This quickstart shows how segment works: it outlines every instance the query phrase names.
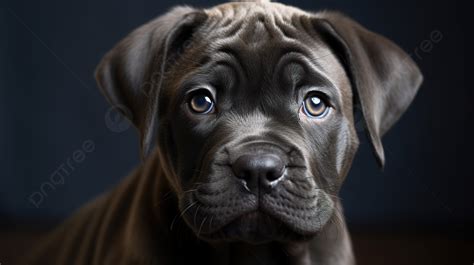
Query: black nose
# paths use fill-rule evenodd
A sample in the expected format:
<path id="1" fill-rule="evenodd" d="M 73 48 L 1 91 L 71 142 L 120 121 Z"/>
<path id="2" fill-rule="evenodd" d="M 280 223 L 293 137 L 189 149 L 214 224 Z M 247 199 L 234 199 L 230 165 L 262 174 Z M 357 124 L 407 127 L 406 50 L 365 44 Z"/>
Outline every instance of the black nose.
<path id="1" fill-rule="evenodd" d="M 236 177 L 243 181 L 243 183 L 248 190 L 257 194 L 259 188 L 267 188 L 266 189 L 274 187 L 278 180 L 283 177 L 285 168 L 283 161 L 276 155 L 270 154 L 247 154 L 241 156 L 233 163 L 232 168 Z"/>

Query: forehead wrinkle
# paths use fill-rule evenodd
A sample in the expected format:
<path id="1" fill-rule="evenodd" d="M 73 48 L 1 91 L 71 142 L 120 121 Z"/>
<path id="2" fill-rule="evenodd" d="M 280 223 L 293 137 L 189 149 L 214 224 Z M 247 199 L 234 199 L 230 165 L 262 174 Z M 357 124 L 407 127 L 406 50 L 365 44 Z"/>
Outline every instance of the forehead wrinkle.
<path id="1" fill-rule="evenodd" d="M 255 15 L 255 16 L 248 18 L 239 34 L 240 39 L 248 46 L 253 47 L 257 47 L 261 46 L 265 42 L 271 41 L 272 35 L 269 30 L 268 24 L 266 18 L 260 15 Z"/>
<path id="2" fill-rule="evenodd" d="M 294 40 L 297 39 L 293 36 L 290 36 L 289 32 L 292 28 L 296 28 L 289 23 L 288 22 L 283 15 L 279 13 L 275 13 L 275 15 L 271 16 L 270 15 L 271 22 L 272 20 L 273 31 L 276 36 L 280 39 L 285 40 L 283 41 Z"/>
<path id="3" fill-rule="evenodd" d="M 247 74 L 245 70 L 248 67 L 243 63 L 245 59 L 242 54 L 239 53 L 238 47 L 234 47 L 237 43 L 241 43 L 240 39 L 236 36 L 223 40 L 216 48 L 213 52 L 215 60 L 222 64 L 225 64 L 229 66 L 237 73 L 239 78 L 248 78 Z"/>
<path id="4" fill-rule="evenodd" d="M 286 70 L 286 67 L 294 63 L 301 65 L 304 69 L 308 69 L 315 74 L 320 78 L 321 78 L 323 82 L 329 83 L 330 87 L 333 87 L 336 91 L 338 87 L 334 81 L 332 80 L 327 72 L 320 62 L 317 61 L 317 58 L 313 60 L 311 54 L 309 55 L 303 54 L 299 52 L 289 52 L 282 56 L 279 60 L 276 66 L 276 71 L 274 71 L 275 75 L 279 75 L 281 70 L 280 69 Z M 337 95 L 341 96 L 339 90 Z M 289 60 L 288 62 L 284 60 Z"/>
<path id="5" fill-rule="evenodd" d="M 245 10 L 247 12 L 257 11 L 272 14 L 280 13 L 281 14 L 286 14 L 289 16 L 293 14 L 307 14 L 302 10 L 292 6 L 288 6 L 280 3 L 270 2 L 231 2 L 229 3 L 225 3 L 206 10 L 209 15 L 222 17 L 228 15 L 237 13 L 241 10 Z"/>
<path id="6" fill-rule="evenodd" d="M 332 53 L 327 49 L 319 38 L 315 37 L 310 28 L 310 19 L 312 15 L 300 9 L 277 3 L 234 2 L 225 4 L 206 10 L 211 20 L 215 22 L 208 25 L 207 38 L 211 39 L 212 50 L 224 51 L 233 55 L 238 64 L 237 70 L 242 73 L 244 78 L 249 78 L 248 68 L 256 67 L 261 64 L 268 47 L 278 47 L 283 54 L 289 52 L 294 48 L 302 51 L 306 58 L 305 60 L 318 75 L 333 87 L 340 97 L 341 93 L 338 82 L 330 77 L 332 70 L 322 65 L 327 61 L 325 57 L 335 57 Z M 255 24 L 262 23 L 264 27 L 260 30 L 265 30 L 268 34 L 265 38 L 251 37 L 255 30 Z M 250 59 L 255 61 L 248 66 L 244 65 L 243 59 Z M 275 72 L 275 68 L 269 70 L 264 63 L 265 71 Z M 240 52 L 245 50 L 245 58 L 241 58 Z M 246 54 L 253 54 L 251 57 Z M 255 39 L 256 43 L 251 40 Z"/>
<path id="7" fill-rule="evenodd" d="M 229 27 L 234 28 L 237 24 L 240 32 L 248 26 L 252 26 L 252 22 L 255 21 L 255 17 L 262 17 L 273 23 L 265 23 L 266 25 L 271 24 L 272 27 L 267 29 L 273 33 L 276 34 L 279 30 L 275 22 L 277 20 L 284 24 L 290 24 L 290 23 L 295 15 L 300 16 L 309 16 L 309 14 L 302 10 L 294 7 L 288 6 L 278 3 L 265 2 L 261 3 L 255 2 L 232 2 L 216 6 L 216 7 L 204 10 L 211 22 L 209 26 L 214 31 L 218 31 L 222 30 L 227 31 Z"/>
<path id="8" fill-rule="evenodd" d="M 241 73 L 241 76 L 248 78 L 246 71 L 248 67 L 244 62 L 250 62 L 250 66 L 257 66 L 257 64 L 264 67 L 267 72 L 273 73 L 277 72 L 282 60 L 286 58 L 290 55 L 294 55 L 321 72 L 324 72 L 324 69 L 318 60 L 317 54 L 320 49 L 316 51 L 305 45 L 301 45 L 301 41 L 295 40 L 278 40 L 271 42 L 263 42 L 262 46 L 268 46 L 268 49 L 264 47 L 262 49 L 249 45 L 238 36 L 234 35 L 223 39 L 217 39 L 212 45 L 213 47 L 210 53 L 219 60 L 219 57 L 232 61 L 232 65 Z M 277 60 L 269 66 L 268 64 L 262 64 L 262 58 L 269 58 L 265 54 L 269 52 L 272 47 L 271 53 Z"/>
<path id="9" fill-rule="evenodd" d="M 279 15 L 278 14 L 275 18 L 274 22 L 276 27 L 281 33 L 282 40 L 283 39 L 295 40 L 298 35 L 298 31 L 296 27 L 283 17 Z"/>

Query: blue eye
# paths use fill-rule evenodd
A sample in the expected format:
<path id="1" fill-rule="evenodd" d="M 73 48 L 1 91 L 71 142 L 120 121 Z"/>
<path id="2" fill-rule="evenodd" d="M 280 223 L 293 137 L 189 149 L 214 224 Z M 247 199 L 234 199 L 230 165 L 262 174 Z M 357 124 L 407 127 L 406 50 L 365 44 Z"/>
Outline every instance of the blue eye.
<path id="1" fill-rule="evenodd" d="M 304 100 L 302 109 L 303 109 L 304 114 L 310 117 L 318 118 L 322 118 L 323 117 L 328 113 L 329 109 L 329 108 L 325 101 L 320 96 L 316 95 L 310 95 Z"/>
<path id="2" fill-rule="evenodd" d="M 212 98 L 212 97 L 208 91 L 204 89 L 202 89 L 194 93 L 189 102 L 189 106 L 193 112 L 197 113 L 198 114 L 206 114 L 210 113 L 214 110 L 214 106 L 215 104 Z"/>

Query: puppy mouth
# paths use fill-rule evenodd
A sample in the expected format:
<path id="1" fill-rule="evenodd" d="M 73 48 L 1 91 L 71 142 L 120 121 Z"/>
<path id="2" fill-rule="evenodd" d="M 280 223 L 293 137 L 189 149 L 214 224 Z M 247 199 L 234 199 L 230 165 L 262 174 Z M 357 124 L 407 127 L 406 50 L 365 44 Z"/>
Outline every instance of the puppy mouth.
<path id="1" fill-rule="evenodd" d="M 224 234 L 228 238 L 237 238 L 243 241 L 246 241 L 254 243 L 262 243 L 268 240 L 270 235 L 272 234 L 269 228 L 276 225 L 277 221 L 268 215 L 261 211 L 257 210 L 242 215 L 220 229 L 219 233 Z M 219 236 L 218 234 L 215 236 Z"/>
<path id="2" fill-rule="evenodd" d="M 203 202 L 195 193 L 193 199 L 189 200 L 196 202 L 196 206 L 186 213 L 184 218 L 195 232 L 198 238 L 209 241 L 225 241 L 230 242 L 237 241 L 241 241 L 253 244 L 257 244 L 266 243 L 271 241 L 288 242 L 299 242 L 309 240 L 318 234 L 322 226 L 325 221 L 318 215 L 325 210 L 315 208 L 309 212 L 302 212 L 295 210 L 289 214 L 282 209 L 275 208 L 274 203 L 279 204 L 274 198 L 267 196 L 263 198 L 252 197 L 242 198 L 238 201 L 243 203 L 235 207 L 231 207 L 222 212 L 210 211 L 208 209 L 216 209 L 216 206 L 210 206 Z M 307 218 L 319 221 L 318 226 L 311 225 L 306 227 L 306 224 L 311 223 Z"/>
<path id="3" fill-rule="evenodd" d="M 252 244 L 262 244 L 274 241 L 281 241 L 285 242 L 292 241 L 306 241 L 313 237 L 316 234 L 300 234 L 293 231 L 283 222 L 279 219 L 261 210 L 255 210 L 241 215 L 222 227 L 215 231 L 210 233 L 204 233 L 199 237 L 211 241 L 241 241 Z"/>

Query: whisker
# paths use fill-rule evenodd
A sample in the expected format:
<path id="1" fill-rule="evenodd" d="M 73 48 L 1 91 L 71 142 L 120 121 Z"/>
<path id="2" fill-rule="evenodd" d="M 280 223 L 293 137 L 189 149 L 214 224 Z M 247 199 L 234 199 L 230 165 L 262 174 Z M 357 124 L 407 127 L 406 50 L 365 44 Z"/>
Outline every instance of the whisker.
<path id="1" fill-rule="evenodd" d="M 182 212 L 180 216 L 181 218 L 186 212 L 187 211 L 192 207 L 198 203 L 198 201 L 196 201 L 192 203 L 185 208 Z"/>
<path id="2" fill-rule="evenodd" d="M 207 215 L 203 220 L 198 231 L 197 237 L 199 237 L 201 230 L 206 220 L 207 220 Z"/>
<path id="3" fill-rule="evenodd" d="M 209 229 L 210 231 L 212 227 L 212 223 L 214 216 L 211 216 L 211 218 L 209 224 Z"/>
<path id="4" fill-rule="evenodd" d="M 196 220 L 197 214 L 201 206 L 202 205 L 198 205 L 198 206 L 195 212 L 193 220 L 194 226 L 196 226 Z"/>
<path id="5" fill-rule="evenodd" d="M 173 230 L 174 225 L 177 219 L 182 217 L 190 208 L 198 203 L 198 201 L 196 201 L 192 203 L 185 208 L 181 213 L 181 214 L 179 213 L 174 217 L 172 222 L 170 226 L 170 230 Z"/>
<path id="6" fill-rule="evenodd" d="M 193 189 L 191 189 L 183 192 L 184 194 L 197 191 L 197 188 Z"/>

